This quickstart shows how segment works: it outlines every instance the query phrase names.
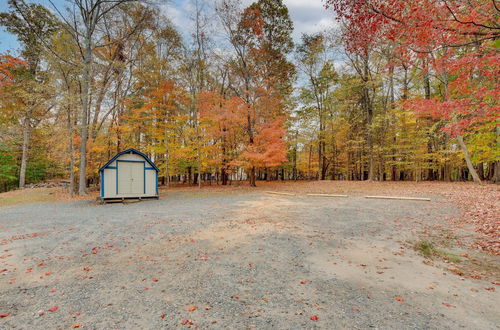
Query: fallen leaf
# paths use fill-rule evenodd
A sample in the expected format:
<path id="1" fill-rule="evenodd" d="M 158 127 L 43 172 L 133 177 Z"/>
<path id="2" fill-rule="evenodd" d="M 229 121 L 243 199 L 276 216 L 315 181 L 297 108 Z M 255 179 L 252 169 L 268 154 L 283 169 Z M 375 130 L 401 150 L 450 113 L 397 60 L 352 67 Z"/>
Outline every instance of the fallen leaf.
<path id="1" fill-rule="evenodd" d="M 54 288 L 48 291 L 51 293 L 53 293 L 57 291 L 57 290 L 58 289 Z"/>
<path id="2" fill-rule="evenodd" d="M 308 282 L 306 281 L 300 281 L 300 284 L 306 284 Z"/>
<path id="3" fill-rule="evenodd" d="M 442 305 L 446 306 L 447 307 L 455 307 L 453 308 L 457 307 L 448 303 L 443 302 Z"/>
<path id="4" fill-rule="evenodd" d="M 198 308 L 195 306 L 190 306 L 188 309 L 188 311 L 192 312 L 196 310 Z"/>
<path id="5" fill-rule="evenodd" d="M 10 315 L 9 313 L 2 313 L 1 315 L 0 313 L 0 318 L 4 318 Z"/>
<path id="6" fill-rule="evenodd" d="M 404 300 L 404 298 L 400 297 L 395 297 L 395 300 L 401 302 L 405 301 Z"/>
<path id="7" fill-rule="evenodd" d="M 92 270 L 92 267 L 88 266 L 87 266 L 83 268 L 84 271 L 88 271 Z"/>
<path id="8" fill-rule="evenodd" d="M 79 328 L 82 326 L 79 324 L 74 324 L 70 327 L 73 328 Z"/>
<path id="9" fill-rule="evenodd" d="M 318 316 L 314 315 L 315 316 L 311 316 L 310 319 L 310 320 L 314 321 L 318 321 Z"/>
<path id="10" fill-rule="evenodd" d="M 161 314 L 161 318 L 164 319 L 165 318 L 165 314 Z"/>
<path id="11" fill-rule="evenodd" d="M 157 278 L 152 278 L 153 283 L 154 282 L 158 282 L 160 280 Z"/>
<path id="12" fill-rule="evenodd" d="M 188 319 L 181 321 L 182 326 L 183 325 L 192 326 L 193 324 L 194 323 L 190 320 L 186 320 Z"/>
<path id="13" fill-rule="evenodd" d="M 58 306 L 54 306 L 50 308 L 49 307 L 48 311 L 53 312 L 57 311 L 59 308 Z"/>

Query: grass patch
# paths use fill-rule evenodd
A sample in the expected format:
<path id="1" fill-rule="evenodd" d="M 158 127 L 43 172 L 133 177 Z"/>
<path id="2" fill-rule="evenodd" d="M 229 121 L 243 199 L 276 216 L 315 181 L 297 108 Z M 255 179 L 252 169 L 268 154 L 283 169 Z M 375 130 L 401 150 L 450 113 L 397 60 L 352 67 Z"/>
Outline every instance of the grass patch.
<path id="1" fill-rule="evenodd" d="M 23 189 L 2 193 L 0 193 L 0 207 L 15 205 L 46 202 L 60 202 L 82 200 L 89 200 L 97 198 L 97 192 L 91 191 L 85 196 L 71 196 L 66 189 L 56 187 L 54 188 L 45 188 Z"/>
<path id="2" fill-rule="evenodd" d="M 423 240 L 415 243 L 414 248 L 417 252 L 418 252 L 423 256 L 429 258 L 434 254 L 435 250 L 434 244 L 429 241 Z"/>
<path id="3" fill-rule="evenodd" d="M 462 259 L 456 254 L 455 254 L 440 250 L 436 250 L 437 254 L 441 256 L 443 258 L 449 261 L 454 263 L 458 263 L 462 261 Z"/>
<path id="4" fill-rule="evenodd" d="M 426 258 L 439 257 L 454 263 L 458 263 L 462 261 L 462 260 L 458 255 L 438 249 L 436 248 L 434 243 L 430 241 L 426 240 L 422 240 L 414 243 L 414 249 Z"/>
<path id="5" fill-rule="evenodd" d="M 427 258 L 422 261 L 426 264 L 441 267 L 459 276 L 488 279 L 498 281 L 498 274 L 500 274 L 500 259 L 496 259 L 478 252 L 474 256 L 467 253 L 463 255 L 456 255 L 458 254 L 448 252 L 437 247 L 437 246 L 442 247 L 439 243 L 427 237 L 425 238 L 413 243 L 413 247 L 417 252 L 425 258 Z M 444 264 L 438 265 L 434 265 L 435 260 L 444 261 Z"/>
<path id="6" fill-rule="evenodd" d="M 29 189 L 17 190 L 0 194 L 0 207 L 12 205 L 33 203 L 42 202 L 46 202 L 55 200 L 56 188 L 39 188 L 37 189 Z"/>

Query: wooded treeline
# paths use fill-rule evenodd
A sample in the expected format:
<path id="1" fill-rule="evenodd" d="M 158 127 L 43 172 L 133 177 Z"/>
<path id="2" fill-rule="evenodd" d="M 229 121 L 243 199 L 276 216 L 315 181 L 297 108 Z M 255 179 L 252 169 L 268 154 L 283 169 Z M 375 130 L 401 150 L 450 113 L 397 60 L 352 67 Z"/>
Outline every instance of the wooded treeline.
<path id="1" fill-rule="evenodd" d="M 499 11 L 494 2 L 470 1 L 466 5 L 454 0 L 432 2 L 331 0 L 325 9 L 336 13 L 339 23 L 325 31 L 292 40 L 293 23 L 282 0 L 259 0 L 244 9 L 237 0 L 210 1 L 194 0 L 190 2 L 190 20 L 182 27 L 175 26 L 160 3 L 129 0 L 66 0 L 66 8 L 55 4 L 48 8 L 22 0 L 9 0 L 9 11 L 0 14 L 0 24 L 17 37 L 21 45 L 20 52 L 0 56 L 0 190 L 7 190 L 30 183 L 53 178 L 68 178 L 72 191 L 84 194 L 88 186 L 98 184 L 98 169 L 117 152 L 132 146 L 148 154 L 161 170 L 160 181 L 167 185 L 171 182 L 226 184 L 231 180 L 248 179 L 252 186 L 258 180 L 332 179 L 337 180 L 433 180 L 456 181 L 477 180 L 500 181 L 498 80 L 499 74 Z"/>

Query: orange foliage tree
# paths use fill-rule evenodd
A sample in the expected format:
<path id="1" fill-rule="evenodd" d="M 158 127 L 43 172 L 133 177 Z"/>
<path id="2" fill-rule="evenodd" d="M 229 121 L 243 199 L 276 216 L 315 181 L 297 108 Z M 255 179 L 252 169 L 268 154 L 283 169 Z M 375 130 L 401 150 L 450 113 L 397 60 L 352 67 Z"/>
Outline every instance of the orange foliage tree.
<path id="1" fill-rule="evenodd" d="M 177 86 L 171 81 L 163 81 L 155 88 L 145 95 L 144 103 L 140 106 L 132 110 L 126 119 L 126 123 L 121 129 L 129 134 L 129 143 L 136 146 L 142 146 L 143 149 L 151 154 L 153 159 L 157 162 L 159 168 L 164 170 L 164 176 L 168 187 L 171 173 L 171 154 L 176 153 L 187 154 L 182 150 L 184 140 L 178 130 L 184 126 L 187 119 L 184 109 L 187 108 L 188 100 L 186 93 L 183 89 Z M 172 157 L 176 160 L 180 157 Z"/>
<path id="2" fill-rule="evenodd" d="M 228 183 L 228 174 L 231 170 L 230 164 L 237 158 L 244 135 L 245 117 L 247 110 L 244 100 L 238 97 L 233 97 L 226 99 L 218 93 L 212 92 L 202 92 L 199 96 L 198 106 L 200 110 L 200 118 L 202 125 L 202 129 L 207 136 L 207 144 L 212 147 L 210 153 L 206 156 L 210 158 L 209 163 L 215 168 L 220 170 L 220 174 L 223 186 Z"/>
<path id="3" fill-rule="evenodd" d="M 13 75 L 11 71 L 17 67 L 21 66 L 25 66 L 28 64 L 27 63 L 21 60 L 16 58 L 9 55 L 0 55 L 0 86 L 4 84 L 12 83 Z"/>

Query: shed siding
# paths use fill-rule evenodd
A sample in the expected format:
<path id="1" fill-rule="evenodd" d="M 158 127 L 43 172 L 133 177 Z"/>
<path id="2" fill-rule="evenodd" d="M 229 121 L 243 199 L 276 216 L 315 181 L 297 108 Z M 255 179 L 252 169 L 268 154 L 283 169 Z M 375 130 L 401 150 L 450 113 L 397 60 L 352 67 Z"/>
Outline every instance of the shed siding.
<path id="1" fill-rule="evenodd" d="M 104 171 L 104 179 L 103 177 L 104 185 L 104 197 L 109 197 L 116 196 L 116 170 L 114 169 L 105 168 Z"/>
<path id="2" fill-rule="evenodd" d="M 120 156 L 117 160 L 126 160 L 141 161 L 145 161 L 145 159 L 141 156 L 137 154 L 133 153 L 135 154 L 125 154 Z"/>
<path id="3" fill-rule="evenodd" d="M 156 176 L 156 171 L 154 170 L 146 170 L 146 194 L 149 195 L 156 195 L 156 183 L 157 185 Z"/>

